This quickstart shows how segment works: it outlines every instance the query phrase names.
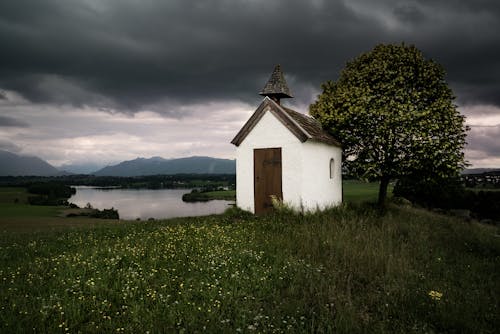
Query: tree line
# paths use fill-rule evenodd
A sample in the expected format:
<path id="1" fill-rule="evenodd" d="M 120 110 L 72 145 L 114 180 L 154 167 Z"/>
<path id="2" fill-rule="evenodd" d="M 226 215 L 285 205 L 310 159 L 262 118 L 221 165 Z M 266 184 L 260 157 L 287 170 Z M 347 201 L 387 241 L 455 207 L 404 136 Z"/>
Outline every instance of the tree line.
<path id="1" fill-rule="evenodd" d="M 147 176 L 125 177 L 82 175 L 55 176 L 51 177 L 31 176 L 0 176 L 0 186 L 5 187 L 29 187 L 35 184 L 43 184 L 75 186 L 112 187 L 142 189 L 166 189 L 191 188 L 207 186 L 215 187 L 228 187 L 234 190 L 235 186 L 236 178 L 234 174 L 178 174 L 174 175 L 157 175 Z"/>

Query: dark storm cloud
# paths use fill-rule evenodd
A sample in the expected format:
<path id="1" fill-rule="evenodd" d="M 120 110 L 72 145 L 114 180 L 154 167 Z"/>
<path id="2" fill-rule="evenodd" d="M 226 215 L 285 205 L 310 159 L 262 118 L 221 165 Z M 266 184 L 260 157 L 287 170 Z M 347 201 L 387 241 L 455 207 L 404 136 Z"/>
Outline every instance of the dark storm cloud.
<path id="1" fill-rule="evenodd" d="M 26 123 L 22 121 L 18 120 L 14 118 L 3 116 L 0 115 L 0 127 L 28 127 L 30 126 Z"/>
<path id="2" fill-rule="evenodd" d="M 397 19 L 398 19 L 405 22 L 410 22 L 418 24 L 419 23 L 423 22 L 425 19 L 425 15 L 422 11 L 418 9 L 418 7 L 412 4 L 402 4 L 395 7 L 393 12 Z"/>
<path id="3" fill-rule="evenodd" d="M 160 105 L 213 100 L 229 100 L 258 101 L 257 92 L 262 88 L 275 63 L 281 63 L 294 84 L 291 88 L 300 103 L 310 103 L 310 87 L 317 87 L 327 79 L 336 79 L 345 62 L 381 42 L 404 42 L 415 45 L 444 66 L 460 103 L 491 103 L 499 105 L 500 77 L 500 18 L 498 1 L 408 1 L 323 1 L 258 1 L 215 0 L 211 1 L 142 1 L 18 0 L 0 2 L 0 88 L 16 91 L 35 102 L 94 106 L 105 110 L 112 109 L 135 111 Z"/>
<path id="4" fill-rule="evenodd" d="M 500 157 L 500 141 L 498 140 L 500 137 L 500 124 L 495 126 L 472 127 L 470 132 L 468 136 L 468 141 L 469 143 L 468 148 L 473 151 L 484 152 L 485 156 Z"/>
<path id="5" fill-rule="evenodd" d="M 66 2 L 62 5 L 54 2 L 40 8 L 30 9 L 29 14 L 24 15 L 25 8 L 32 8 L 29 3 L 16 2 L 18 7 L 0 9 L 6 19 L 2 20 L 2 44 L 8 46 L 1 57 L 5 66 L 2 70 L 3 86 L 21 92 L 34 101 L 63 102 L 67 99 L 77 105 L 85 103 L 102 105 L 108 103 L 102 96 L 112 99 L 117 104 L 135 109 L 164 96 L 176 99 L 208 99 L 229 98 L 244 99 L 260 90 L 276 62 L 282 62 L 291 72 L 295 66 L 300 70 L 318 72 L 307 61 L 306 55 L 312 55 L 311 51 L 323 58 L 331 52 L 323 45 L 314 46 L 309 37 L 315 35 L 309 30 L 316 29 L 318 37 L 324 35 L 334 24 L 328 23 L 326 16 L 313 26 L 309 23 L 317 14 L 313 8 L 302 8 L 297 4 L 282 3 L 217 1 L 198 2 L 188 1 L 158 1 L 158 3 L 117 2 L 111 7 L 98 3 L 94 7 L 88 4 Z M 56 76 L 61 83 L 68 82 L 79 89 L 61 95 L 59 87 L 47 87 L 46 81 Z M 342 5 L 330 5 L 330 11 L 350 17 Z"/>

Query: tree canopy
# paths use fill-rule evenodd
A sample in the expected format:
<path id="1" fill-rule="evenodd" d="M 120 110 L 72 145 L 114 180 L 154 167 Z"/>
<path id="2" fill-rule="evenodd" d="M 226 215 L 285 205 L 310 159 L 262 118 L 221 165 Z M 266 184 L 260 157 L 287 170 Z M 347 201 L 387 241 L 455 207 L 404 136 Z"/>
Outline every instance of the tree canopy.
<path id="1" fill-rule="evenodd" d="M 310 107 L 310 114 L 321 122 L 324 128 L 343 144 L 343 164 L 348 173 L 366 180 L 380 180 L 379 205 L 384 204 L 390 180 L 410 175 L 420 175 L 420 177 L 441 177 L 456 176 L 465 166 L 463 151 L 466 135 L 465 118 L 458 112 L 452 91 L 445 80 L 445 72 L 442 66 L 431 60 L 425 59 L 422 53 L 416 47 L 403 44 L 379 44 L 371 51 L 363 54 L 346 64 L 337 81 L 328 81 L 322 85 L 322 92 Z"/>

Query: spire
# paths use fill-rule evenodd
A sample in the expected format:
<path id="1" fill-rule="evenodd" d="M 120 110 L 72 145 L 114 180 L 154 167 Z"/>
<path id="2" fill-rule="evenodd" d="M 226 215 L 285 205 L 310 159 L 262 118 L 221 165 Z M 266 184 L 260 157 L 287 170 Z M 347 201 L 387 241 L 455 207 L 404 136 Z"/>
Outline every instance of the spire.
<path id="1" fill-rule="evenodd" d="M 280 105 L 280 98 L 292 98 L 293 96 L 290 91 L 285 80 L 284 75 L 279 64 L 276 65 L 270 78 L 263 89 L 259 94 L 263 96 L 267 96 L 274 100 Z"/>

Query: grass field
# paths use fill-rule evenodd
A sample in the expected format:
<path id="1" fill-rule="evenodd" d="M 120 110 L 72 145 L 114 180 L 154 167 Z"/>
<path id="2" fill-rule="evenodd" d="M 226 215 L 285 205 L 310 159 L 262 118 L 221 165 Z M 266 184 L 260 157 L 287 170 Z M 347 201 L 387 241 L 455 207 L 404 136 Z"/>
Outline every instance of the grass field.
<path id="1" fill-rule="evenodd" d="M 343 183 L 343 198 L 345 202 L 353 203 L 366 202 L 376 202 L 378 194 L 379 187 L 378 183 L 368 183 L 360 181 L 354 180 L 345 180 Z M 234 200 L 236 196 L 236 192 L 233 190 L 228 191 L 218 191 L 205 193 L 201 193 L 205 196 L 209 198 L 219 199 Z M 389 185 L 388 193 L 392 194 L 393 185 Z"/>
<path id="2" fill-rule="evenodd" d="M 192 192 L 186 194 L 182 196 L 183 201 L 192 202 L 202 201 L 217 200 L 225 200 L 234 201 L 236 198 L 236 190 L 220 190 L 222 191 L 199 192 Z"/>
<path id="3" fill-rule="evenodd" d="M 379 184 L 376 182 L 368 183 L 360 181 L 354 180 L 344 180 L 343 183 L 343 201 L 353 203 L 366 202 L 376 202 L 378 196 Z M 388 188 L 388 195 L 390 196 L 392 193 L 393 186 L 391 183 Z"/>
<path id="4" fill-rule="evenodd" d="M 344 201 L 349 202 L 376 202 L 378 194 L 378 183 L 368 183 L 360 181 L 354 180 L 347 180 L 343 182 L 343 197 Z M 203 200 L 212 199 L 235 200 L 236 196 L 236 191 L 232 190 L 226 191 L 217 191 L 201 193 L 195 193 L 194 195 L 199 198 Z M 393 186 L 389 185 L 388 193 L 391 194 L 392 192 Z"/>
<path id="5" fill-rule="evenodd" d="M 334 332 L 338 333 L 375 332 L 413 332 L 420 333 L 443 332 L 495 333 L 499 327 L 500 240 L 498 227 L 477 224 L 412 208 L 391 207 L 385 216 L 380 216 L 368 206 L 352 204 L 316 214 L 302 215 L 281 212 L 265 217 L 256 217 L 234 210 L 224 215 L 149 222 L 125 222 L 74 224 L 77 228 L 52 228 L 30 232 L 2 226 L 0 234 L 0 332 L 124 332 L 128 333 L 197 332 L 225 333 L 244 332 Z M 42 222 L 57 218 L 41 217 Z"/>
<path id="6" fill-rule="evenodd" d="M 0 190 L 0 203 L 9 203 L 13 204 L 14 203 L 25 204 L 29 203 L 27 202 L 29 195 L 25 188 L 7 187 L 1 187 Z"/>
<path id="7" fill-rule="evenodd" d="M 0 187 L 0 230 L 10 231 L 27 232 L 41 231 L 50 229 L 84 226 L 95 226 L 96 224 L 109 223 L 107 220 L 82 218 L 64 218 L 59 216 L 61 211 L 66 207 L 58 206 L 45 206 L 31 205 L 27 204 L 27 199 L 29 195 L 24 188 L 12 188 Z"/>
<path id="8" fill-rule="evenodd" d="M 225 191 L 215 191 L 203 193 L 204 194 L 208 197 L 210 198 L 224 200 L 235 200 L 236 196 L 236 191 L 234 190 L 227 190 Z"/>

